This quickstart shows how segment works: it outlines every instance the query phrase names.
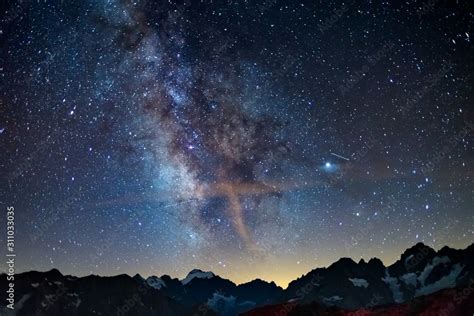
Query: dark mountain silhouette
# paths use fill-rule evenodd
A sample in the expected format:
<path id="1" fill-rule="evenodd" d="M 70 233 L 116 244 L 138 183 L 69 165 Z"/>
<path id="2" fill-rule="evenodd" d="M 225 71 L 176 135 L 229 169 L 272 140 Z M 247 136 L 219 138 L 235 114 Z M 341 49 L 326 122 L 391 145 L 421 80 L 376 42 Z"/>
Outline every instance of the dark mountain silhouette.
<path id="1" fill-rule="evenodd" d="M 421 296 L 402 304 L 391 304 L 360 308 L 355 310 L 350 310 L 325 306 L 314 302 L 306 304 L 286 303 L 261 307 L 242 314 L 242 316 L 273 316 L 277 315 L 294 316 L 304 316 L 313 315 L 324 316 L 328 315 L 335 316 L 415 316 L 423 315 L 430 316 L 459 316 L 472 315 L 474 310 L 474 286 L 451 289 L 446 289 L 427 296 Z"/>
<path id="2" fill-rule="evenodd" d="M 326 268 L 318 268 L 291 282 L 285 290 L 273 283 L 258 279 L 238 285 L 213 273 L 194 269 L 182 281 L 166 275 L 149 277 L 121 275 L 110 277 L 91 276 L 79 277 L 63 275 L 56 269 L 45 272 L 33 271 L 15 275 L 15 315 L 69 315 L 237 315 L 241 313 L 248 315 L 274 315 L 281 312 L 286 315 L 332 315 L 344 315 L 356 311 L 358 315 L 389 315 L 399 312 L 403 315 L 415 315 L 423 312 L 439 314 L 447 310 L 447 315 L 460 315 L 464 312 L 473 313 L 472 294 L 474 290 L 474 244 L 462 250 L 445 247 L 436 252 L 425 244 L 419 243 L 405 251 L 396 262 L 387 267 L 377 258 L 356 262 L 349 258 L 342 258 Z M 1 291 L 0 315 L 8 315 L 9 311 L 6 307 L 6 291 Z M 6 275 L 0 277 L 0 287 L 7 289 Z"/>

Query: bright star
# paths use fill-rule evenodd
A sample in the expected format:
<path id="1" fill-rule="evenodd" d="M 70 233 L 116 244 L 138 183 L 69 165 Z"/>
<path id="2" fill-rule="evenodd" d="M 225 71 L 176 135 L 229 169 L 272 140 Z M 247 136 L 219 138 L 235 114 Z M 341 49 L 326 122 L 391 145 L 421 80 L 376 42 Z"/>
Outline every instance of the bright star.
<path id="1" fill-rule="evenodd" d="M 331 173 L 337 170 L 337 165 L 332 163 L 328 161 L 329 162 L 326 162 L 320 167 L 323 171 Z"/>

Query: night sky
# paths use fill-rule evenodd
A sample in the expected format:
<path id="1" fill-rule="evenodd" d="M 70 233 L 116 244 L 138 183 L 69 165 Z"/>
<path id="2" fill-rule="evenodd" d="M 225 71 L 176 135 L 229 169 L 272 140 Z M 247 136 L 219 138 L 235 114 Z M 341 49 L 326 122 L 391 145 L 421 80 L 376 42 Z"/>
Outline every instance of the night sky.
<path id="1" fill-rule="evenodd" d="M 259 278 L 285 284 L 314 268 L 328 265 L 341 257 L 364 258 L 378 257 L 389 265 L 407 248 L 420 241 L 438 250 L 445 245 L 462 249 L 474 241 L 473 182 L 473 12 L 472 1 L 381 2 L 375 1 L 196 1 L 191 4 L 173 1 L 3 1 L 1 26 L 0 193 L 2 207 L 15 206 L 17 271 L 59 269 L 62 273 L 80 276 L 91 274 L 169 275 L 182 278 L 193 268 L 208 270 L 239 283 Z M 0 241 L 4 244 L 6 224 L 2 218 Z"/>

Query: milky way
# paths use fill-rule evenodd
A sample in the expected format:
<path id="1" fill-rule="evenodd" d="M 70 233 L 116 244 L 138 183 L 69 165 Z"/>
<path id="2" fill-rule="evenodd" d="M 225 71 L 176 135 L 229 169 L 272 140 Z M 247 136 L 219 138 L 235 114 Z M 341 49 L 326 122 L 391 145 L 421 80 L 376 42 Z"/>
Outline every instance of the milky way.
<path id="1" fill-rule="evenodd" d="M 2 201 L 15 207 L 17 214 L 18 263 L 20 270 L 59 268 L 63 273 L 112 275 L 118 273 L 183 276 L 194 267 L 213 271 L 239 282 L 259 277 L 283 284 L 315 267 L 326 265 L 343 256 L 371 258 L 375 255 L 390 264 L 404 248 L 421 241 L 436 248 L 446 245 L 462 247 L 473 242 L 472 117 L 472 5 L 465 3 L 364 4 L 335 1 L 203 1 L 191 3 L 168 1 L 106 1 L 75 2 L 19 1 L 2 5 L 2 119 L 0 123 Z"/>

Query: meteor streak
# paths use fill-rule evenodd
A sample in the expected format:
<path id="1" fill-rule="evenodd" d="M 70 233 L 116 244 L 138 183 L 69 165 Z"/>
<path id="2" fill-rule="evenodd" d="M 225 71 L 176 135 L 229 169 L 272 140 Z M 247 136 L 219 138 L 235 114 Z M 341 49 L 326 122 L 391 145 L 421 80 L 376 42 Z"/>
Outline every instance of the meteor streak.
<path id="1" fill-rule="evenodd" d="M 340 155 L 333 153 L 329 153 L 332 155 L 347 161 L 349 161 L 349 158 L 344 157 Z"/>

